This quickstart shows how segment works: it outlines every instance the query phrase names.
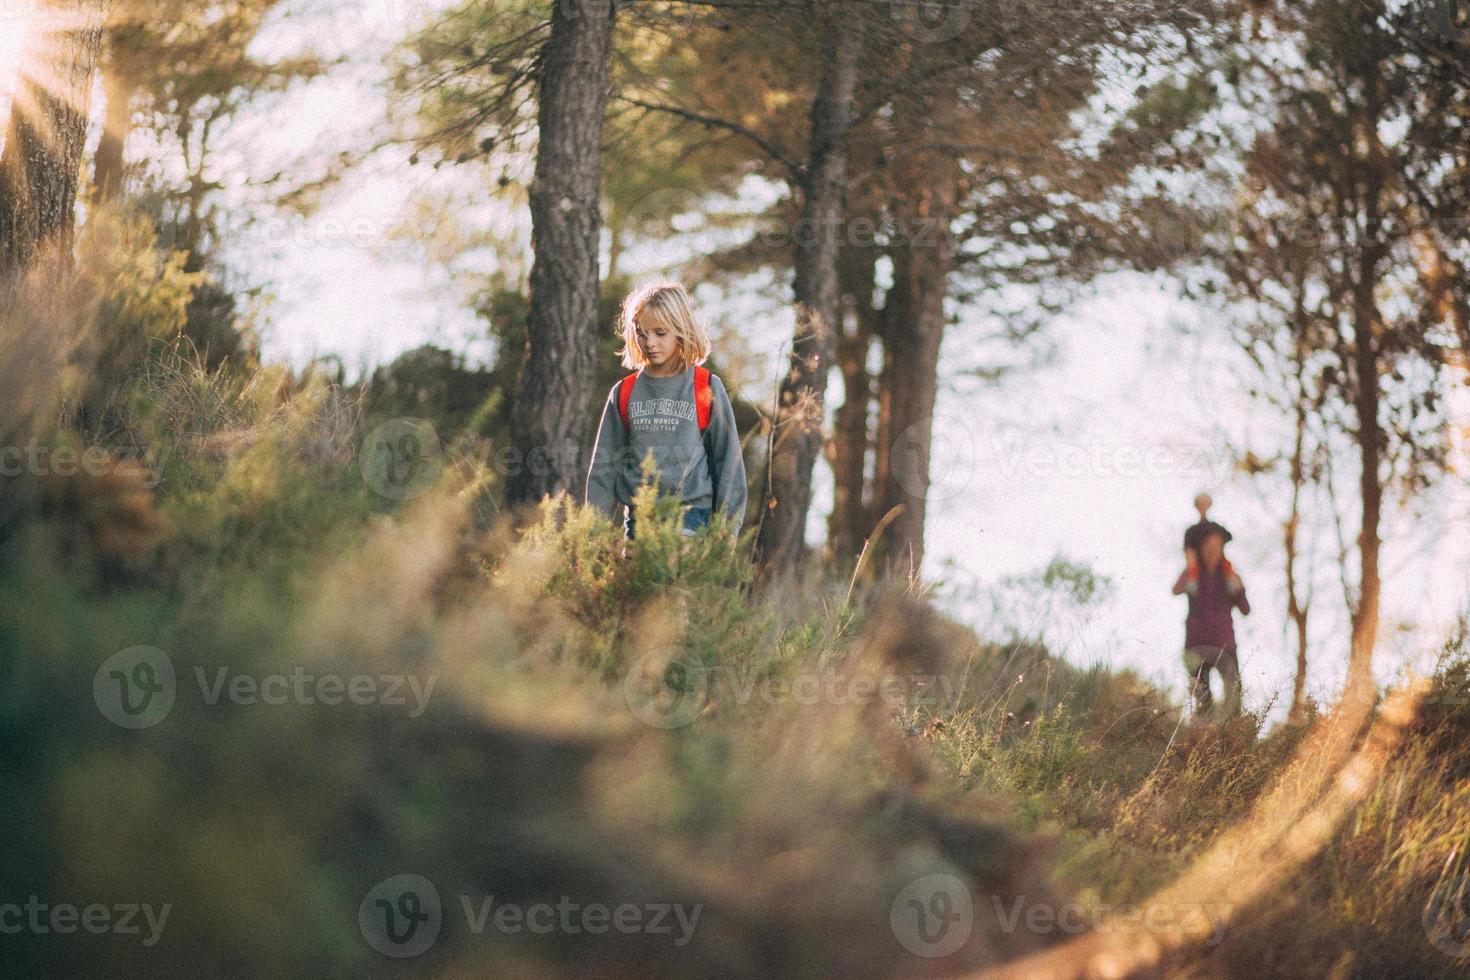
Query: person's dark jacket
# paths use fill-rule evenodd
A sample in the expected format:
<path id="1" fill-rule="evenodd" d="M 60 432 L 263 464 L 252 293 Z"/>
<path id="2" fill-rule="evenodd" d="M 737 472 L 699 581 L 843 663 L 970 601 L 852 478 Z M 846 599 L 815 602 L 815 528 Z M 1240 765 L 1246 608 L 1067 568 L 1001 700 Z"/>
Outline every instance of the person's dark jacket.
<path id="1" fill-rule="evenodd" d="M 1236 643 L 1233 628 L 1232 611 L 1238 607 L 1243 615 L 1249 615 L 1250 609 L 1243 583 L 1237 574 L 1227 573 L 1224 564 L 1212 571 L 1200 564 L 1196 576 L 1192 578 L 1188 570 L 1179 577 L 1173 589 L 1174 594 L 1188 593 L 1185 647 L 1206 647 L 1220 649 L 1235 649 Z"/>

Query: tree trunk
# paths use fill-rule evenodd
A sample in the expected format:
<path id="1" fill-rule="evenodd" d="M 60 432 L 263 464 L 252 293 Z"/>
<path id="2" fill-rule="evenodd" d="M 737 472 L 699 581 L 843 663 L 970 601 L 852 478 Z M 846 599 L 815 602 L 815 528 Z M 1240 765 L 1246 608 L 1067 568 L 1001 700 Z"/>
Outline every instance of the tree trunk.
<path id="1" fill-rule="evenodd" d="M 891 571 L 917 574 L 923 561 L 935 405 L 937 400 L 939 355 L 946 322 L 944 308 L 952 250 L 949 228 L 953 205 L 952 184 L 923 188 L 908 234 L 893 248 L 894 294 L 886 324 L 885 347 L 890 352 L 887 384 L 890 400 L 889 446 L 883 483 L 878 488 L 878 517 L 901 504 L 902 508 L 889 528 L 879 551 Z"/>
<path id="2" fill-rule="evenodd" d="M 1301 724 L 1306 719 L 1306 700 L 1305 691 L 1308 663 L 1308 610 L 1293 603 L 1289 613 L 1296 635 L 1296 669 L 1293 684 L 1292 700 L 1288 715 L 1288 722 L 1295 724 Z"/>
<path id="3" fill-rule="evenodd" d="M 1381 318 L 1374 294 L 1380 279 L 1380 249 L 1384 228 L 1380 197 L 1384 192 L 1383 149 L 1376 139 L 1376 123 L 1381 116 L 1377 77 L 1364 77 L 1365 96 L 1358 126 L 1368 137 L 1369 153 L 1360 179 L 1364 180 L 1362 211 L 1352 286 L 1354 400 L 1357 425 L 1355 435 L 1360 455 L 1360 528 L 1358 537 L 1360 572 L 1358 603 L 1352 617 L 1351 645 L 1346 694 L 1350 697 L 1372 698 L 1375 691 L 1371 665 L 1379 624 L 1380 586 L 1380 523 L 1384 479 L 1380 470 L 1386 439 L 1379 412 L 1381 398 L 1378 349 Z"/>
<path id="4" fill-rule="evenodd" d="M 1351 646 L 1348 679 L 1348 696 L 1370 697 L 1373 689 L 1371 662 L 1379 625 L 1380 582 L 1379 555 L 1381 542 L 1379 529 L 1383 491 L 1380 468 L 1384 435 L 1378 415 L 1380 399 L 1377 348 L 1375 334 L 1378 318 L 1372 298 L 1373 277 L 1367 277 L 1357 285 L 1354 346 L 1356 437 L 1361 462 L 1360 483 L 1361 512 L 1358 538 L 1360 577 L 1358 601 L 1352 617 Z"/>
<path id="5" fill-rule="evenodd" d="M 843 247 L 839 260 L 843 295 L 850 298 L 853 315 L 852 329 L 843 329 L 837 343 L 837 359 L 844 381 L 844 402 L 835 414 L 831 462 L 834 475 L 834 501 L 828 524 L 828 547 L 833 561 L 839 565 L 855 559 L 871 526 L 865 497 L 867 458 L 871 445 L 869 415 L 872 402 L 872 377 L 866 364 L 873 341 L 880 336 L 879 312 L 873 302 L 874 276 L 877 252 L 874 248 Z"/>
<path id="6" fill-rule="evenodd" d="M 1289 516 L 1284 526 L 1285 569 L 1288 619 L 1294 625 L 1296 633 L 1296 669 L 1288 718 L 1290 722 L 1299 723 L 1305 719 L 1305 694 L 1308 664 L 1308 604 L 1301 602 L 1297 589 L 1298 535 L 1300 524 L 1300 498 L 1305 479 L 1304 467 L 1305 439 L 1308 418 L 1307 393 L 1305 389 L 1305 353 L 1303 341 L 1298 340 L 1296 363 L 1296 426 L 1290 468 L 1292 492 Z"/>
<path id="7" fill-rule="evenodd" d="M 1288 722 L 1299 723 L 1305 720 L 1306 707 L 1305 694 L 1308 665 L 1308 619 L 1311 596 L 1309 591 L 1305 602 L 1298 593 L 1297 576 L 1299 558 L 1298 537 L 1301 525 L 1301 495 L 1306 482 L 1306 444 L 1309 419 L 1312 406 L 1308 386 L 1308 358 L 1310 351 L 1308 332 L 1310 319 L 1306 304 L 1305 277 L 1301 277 L 1293 285 L 1294 302 L 1292 320 L 1292 386 L 1295 427 L 1289 473 L 1292 489 L 1289 513 L 1283 529 L 1288 620 L 1296 629 L 1296 668 L 1288 717 Z"/>
<path id="8" fill-rule="evenodd" d="M 101 45 L 104 5 L 96 0 L 51 0 L 34 12 L 22 49 L 22 65 L 0 162 L 0 277 L 10 277 L 25 269 L 44 248 L 64 257 L 69 253 L 78 180 L 85 144 L 91 86 Z"/>
<path id="9" fill-rule="evenodd" d="M 821 448 L 826 383 L 835 354 L 835 336 L 839 316 L 838 251 L 848 159 L 846 136 L 852 117 L 860 37 L 853 11 L 826 0 L 820 4 L 826 12 L 821 76 L 811 112 L 808 164 L 802 183 L 803 209 L 795 232 L 795 294 L 796 324 L 789 369 L 780 383 L 775 434 L 768 463 L 770 491 L 756 544 L 763 577 L 790 573 L 805 557 L 805 529 L 810 503 L 813 466 Z"/>
<path id="10" fill-rule="evenodd" d="M 511 409 L 510 428 L 517 464 L 506 480 L 506 501 L 513 506 L 535 504 L 546 494 L 573 491 L 583 483 L 583 445 L 590 436 L 599 286 L 600 156 L 616 3 L 611 0 L 555 0 L 549 38 L 543 51 L 539 93 L 539 141 L 534 180 L 530 190 L 534 258 L 531 272 L 526 356 Z"/>
<path id="11" fill-rule="evenodd" d="M 875 525 L 886 513 L 886 495 L 884 489 L 890 483 L 893 466 L 892 457 L 895 428 L 895 378 L 897 371 L 895 352 L 898 345 L 894 338 L 896 329 L 893 325 L 899 317 L 908 315 L 909 301 L 905 292 L 906 285 L 896 279 L 884 295 L 884 304 L 878 324 L 881 359 L 876 397 L 877 413 L 874 437 L 874 472 L 869 494 L 870 502 L 866 524 Z M 863 533 L 871 533 L 871 525 Z"/>
<path id="12" fill-rule="evenodd" d="M 884 325 L 883 428 L 873 516 L 879 519 L 896 507 L 901 507 L 874 555 L 890 573 L 918 574 L 923 559 L 940 349 L 946 324 L 945 303 L 953 250 L 950 228 L 957 207 L 959 175 L 952 161 L 928 153 L 916 159 L 898 186 L 900 193 L 892 202 L 897 234 L 890 248 L 894 280 L 885 306 Z M 939 120 L 931 117 L 920 122 L 906 140 L 919 144 L 930 140 Z"/>
<path id="13" fill-rule="evenodd" d="M 123 191 L 126 165 L 125 148 L 132 129 L 132 100 L 137 84 L 124 67 L 125 61 L 116 34 L 109 34 L 107 39 L 108 53 L 102 76 L 102 84 L 105 100 L 105 116 L 103 128 L 94 158 L 93 201 L 98 203 L 118 197 Z"/>

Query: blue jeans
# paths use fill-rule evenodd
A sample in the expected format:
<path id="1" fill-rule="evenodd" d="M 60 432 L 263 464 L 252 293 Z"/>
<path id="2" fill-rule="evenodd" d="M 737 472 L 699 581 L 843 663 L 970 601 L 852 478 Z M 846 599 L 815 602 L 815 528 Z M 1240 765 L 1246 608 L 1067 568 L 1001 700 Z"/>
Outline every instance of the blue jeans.
<path id="1" fill-rule="evenodd" d="M 712 509 L 708 507 L 684 507 L 682 533 L 686 536 L 693 536 L 697 530 L 709 524 Z M 627 508 L 624 523 L 626 538 L 630 540 L 634 539 L 634 518 L 631 508 Z"/>

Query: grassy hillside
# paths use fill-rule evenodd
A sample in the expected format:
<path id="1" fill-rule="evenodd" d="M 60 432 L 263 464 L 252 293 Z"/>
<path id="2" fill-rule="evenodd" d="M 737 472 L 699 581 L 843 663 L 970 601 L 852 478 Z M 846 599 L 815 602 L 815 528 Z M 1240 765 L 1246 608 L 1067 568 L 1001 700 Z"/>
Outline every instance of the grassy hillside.
<path id="1" fill-rule="evenodd" d="M 6 441 L 35 460 L 0 478 L 0 777 L 5 787 L 6 901 L 39 909 L 19 934 L 0 936 L 10 975 L 696 977 L 949 976 L 1017 964 L 1081 974 L 1087 936 L 1120 935 L 1161 974 L 1210 977 L 1470 975 L 1466 888 L 1470 834 L 1470 650 L 1454 637 L 1421 703 L 1335 743 L 1314 726 L 1263 728 L 1251 714 L 1219 729 L 1182 723 L 1179 706 L 1131 673 L 1075 669 L 1039 647 L 997 645 L 942 617 L 915 590 L 810 580 L 777 590 L 753 589 L 747 547 L 715 527 L 685 541 L 666 508 L 645 497 L 633 548 L 608 521 L 560 501 L 520 536 L 497 508 L 499 476 L 475 443 L 385 442 L 370 394 L 257 363 L 208 371 L 171 329 L 169 292 L 190 290 L 144 239 L 124 248 L 83 241 L 87 275 L 9 298 L 0 355 Z M 1180 892 L 1236 842 L 1242 884 L 1266 865 L 1271 886 L 1239 901 L 1228 888 Z M 110 928 L 88 931 L 39 907 L 107 905 Z M 120 927 L 122 907 L 137 906 L 135 934 Z M 1353 799 L 1340 818 L 1329 815 L 1335 792 Z"/>

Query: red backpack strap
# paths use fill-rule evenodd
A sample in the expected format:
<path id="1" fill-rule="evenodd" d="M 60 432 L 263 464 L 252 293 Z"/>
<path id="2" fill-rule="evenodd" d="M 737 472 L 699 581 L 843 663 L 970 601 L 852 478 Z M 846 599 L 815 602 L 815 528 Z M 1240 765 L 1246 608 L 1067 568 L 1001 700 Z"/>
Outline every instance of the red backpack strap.
<path id="1" fill-rule="evenodd" d="M 710 383 L 711 372 L 702 366 L 696 366 L 694 370 L 694 389 L 699 431 L 703 432 L 707 429 L 710 421 L 712 402 L 712 391 Z"/>
<path id="2" fill-rule="evenodd" d="M 620 383 L 618 400 L 619 404 L 619 412 L 626 432 L 630 432 L 629 407 L 631 396 L 637 376 L 637 371 L 625 377 Z"/>

